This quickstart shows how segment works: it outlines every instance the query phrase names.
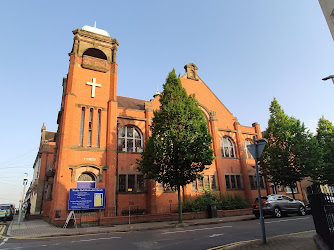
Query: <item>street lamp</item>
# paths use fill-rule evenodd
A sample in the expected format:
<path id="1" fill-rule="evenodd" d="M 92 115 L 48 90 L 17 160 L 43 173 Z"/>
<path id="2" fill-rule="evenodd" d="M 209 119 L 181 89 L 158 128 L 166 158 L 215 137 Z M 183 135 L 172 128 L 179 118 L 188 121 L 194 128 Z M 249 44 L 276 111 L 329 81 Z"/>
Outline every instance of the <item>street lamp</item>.
<path id="1" fill-rule="evenodd" d="M 331 79 L 334 85 L 334 75 L 331 75 L 322 79 L 324 81 Z"/>
<path id="2" fill-rule="evenodd" d="M 25 190 L 28 180 L 28 173 L 24 173 L 25 175 L 25 176 L 23 180 L 23 190 L 21 202 L 19 208 L 19 213 L 18 224 L 20 225 L 22 213 L 23 206 L 23 202 L 25 195 Z"/>

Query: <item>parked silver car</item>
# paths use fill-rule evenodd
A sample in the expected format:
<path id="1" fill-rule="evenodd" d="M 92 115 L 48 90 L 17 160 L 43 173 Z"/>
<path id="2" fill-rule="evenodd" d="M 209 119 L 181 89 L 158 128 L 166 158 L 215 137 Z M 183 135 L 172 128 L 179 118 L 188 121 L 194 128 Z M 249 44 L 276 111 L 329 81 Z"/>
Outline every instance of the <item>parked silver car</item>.
<path id="1" fill-rule="evenodd" d="M 306 208 L 304 203 L 298 200 L 292 198 L 285 195 L 280 195 L 277 194 L 273 195 L 269 195 L 265 197 L 261 197 L 262 203 L 262 210 L 264 215 L 272 215 L 275 217 L 279 218 L 283 216 L 284 215 L 292 213 L 297 213 L 303 216 L 306 215 Z M 253 210 L 253 214 L 258 218 L 259 218 L 259 206 L 258 199 L 257 197 L 255 201 L 252 205 Z"/>

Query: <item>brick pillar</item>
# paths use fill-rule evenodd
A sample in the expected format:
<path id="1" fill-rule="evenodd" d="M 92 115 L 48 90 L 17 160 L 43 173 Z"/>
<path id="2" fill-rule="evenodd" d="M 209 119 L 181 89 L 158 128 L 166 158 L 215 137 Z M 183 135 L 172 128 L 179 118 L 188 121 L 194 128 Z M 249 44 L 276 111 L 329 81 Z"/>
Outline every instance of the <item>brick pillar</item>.
<path id="1" fill-rule="evenodd" d="M 149 213 L 156 213 L 156 182 L 152 180 L 148 180 L 147 183 L 147 199 L 146 204 L 148 212 Z M 150 102 L 145 102 L 145 119 L 146 117 L 145 126 L 145 135 L 144 142 L 145 144 L 147 140 L 151 135 L 151 131 L 149 127 L 151 125 L 153 116 L 153 110 L 152 103 Z"/>
<path id="2" fill-rule="evenodd" d="M 251 193 L 249 177 L 246 160 L 246 153 L 244 150 L 244 141 L 243 141 L 239 122 L 234 122 L 234 128 L 236 131 L 236 135 L 237 145 L 236 145 L 238 148 L 240 161 L 242 177 L 243 181 L 243 185 L 245 197 L 247 202 L 250 204 L 252 203 L 252 197 Z"/>
<path id="3" fill-rule="evenodd" d="M 221 195 L 226 192 L 226 187 L 224 179 L 224 174 L 222 170 L 222 164 L 223 166 L 222 159 L 222 154 L 220 144 L 220 139 L 218 133 L 217 120 L 214 114 L 213 114 L 211 115 L 210 116 L 210 126 L 212 138 L 212 147 L 214 151 L 215 160 L 214 160 L 216 167 L 218 186 Z"/>

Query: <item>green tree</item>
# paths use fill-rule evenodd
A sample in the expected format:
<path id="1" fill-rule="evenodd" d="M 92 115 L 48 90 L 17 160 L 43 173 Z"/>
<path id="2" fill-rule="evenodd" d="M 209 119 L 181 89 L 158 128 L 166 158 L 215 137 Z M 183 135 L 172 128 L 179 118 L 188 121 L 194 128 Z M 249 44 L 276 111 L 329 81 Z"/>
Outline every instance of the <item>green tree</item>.
<path id="1" fill-rule="evenodd" d="M 321 166 L 317 168 L 312 169 L 312 171 L 310 175 L 315 183 L 319 184 L 323 184 L 334 185 L 334 128 L 333 123 L 323 117 L 321 117 L 318 122 L 317 132 L 316 137 L 317 140 L 322 153 L 322 159 Z"/>
<path id="2" fill-rule="evenodd" d="M 274 99 L 269 107 L 270 115 L 267 129 L 264 134 L 264 136 L 268 141 L 265 149 L 260 159 L 261 174 L 269 178 L 269 181 L 280 185 L 288 186 L 291 188 L 293 197 L 296 198 L 293 190 L 296 186 L 296 182 L 300 181 L 309 175 L 310 169 L 314 168 L 319 165 L 320 157 L 320 153 L 317 141 L 311 133 L 306 128 L 304 124 L 299 120 L 293 117 L 287 116 L 275 98 Z"/>
<path id="3" fill-rule="evenodd" d="M 196 100 L 194 95 L 188 96 L 179 79 L 176 75 L 174 69 L 169 74 L 164 85 L 164 89 L 160 97 L 160 109 L 154 112 L 154 116 L 151 127 L 152 134 L 148 139 L 141 155 L 141 159 L 137 161 L 138 166 L 138 170 L 147 175 L 149 179 L 152 179 L 177 190 L 178 194 L 178 200 L 179 222 L 182 223 L 182 213 L 181 188 L 200 177 L 206 165 L 210 165 L 213 160 L 213 151 L 211 147 L 212 138 L 208 131 L 207 122 Z"/>

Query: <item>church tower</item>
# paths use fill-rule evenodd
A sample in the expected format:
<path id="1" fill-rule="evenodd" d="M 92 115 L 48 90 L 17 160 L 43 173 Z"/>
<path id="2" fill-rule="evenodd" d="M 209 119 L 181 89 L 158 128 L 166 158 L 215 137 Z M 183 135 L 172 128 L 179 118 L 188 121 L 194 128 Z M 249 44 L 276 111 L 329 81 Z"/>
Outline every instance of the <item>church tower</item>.
<path id="1" fill-rule="evenodd" d="M 52 202 L 50 209 L 50 216 L 53 223 L 57 224 L 57 220 L 63 221 L 68 205 L 69 188 L 106 188 L 106 207 L 114 207 L 116 162 L 117 100 L 117 65 L 116 58 L 118 41 L 110 36 L 107 31 L 98 28 L 87 25 L 73 31 L 74 39 L 72 50 L 69 54 L 70 58 L 68 75 L 63 81 L 63 93 L 61 107 L 58 116 L 57 146 L 55 159 L 56 171 Z"/>

